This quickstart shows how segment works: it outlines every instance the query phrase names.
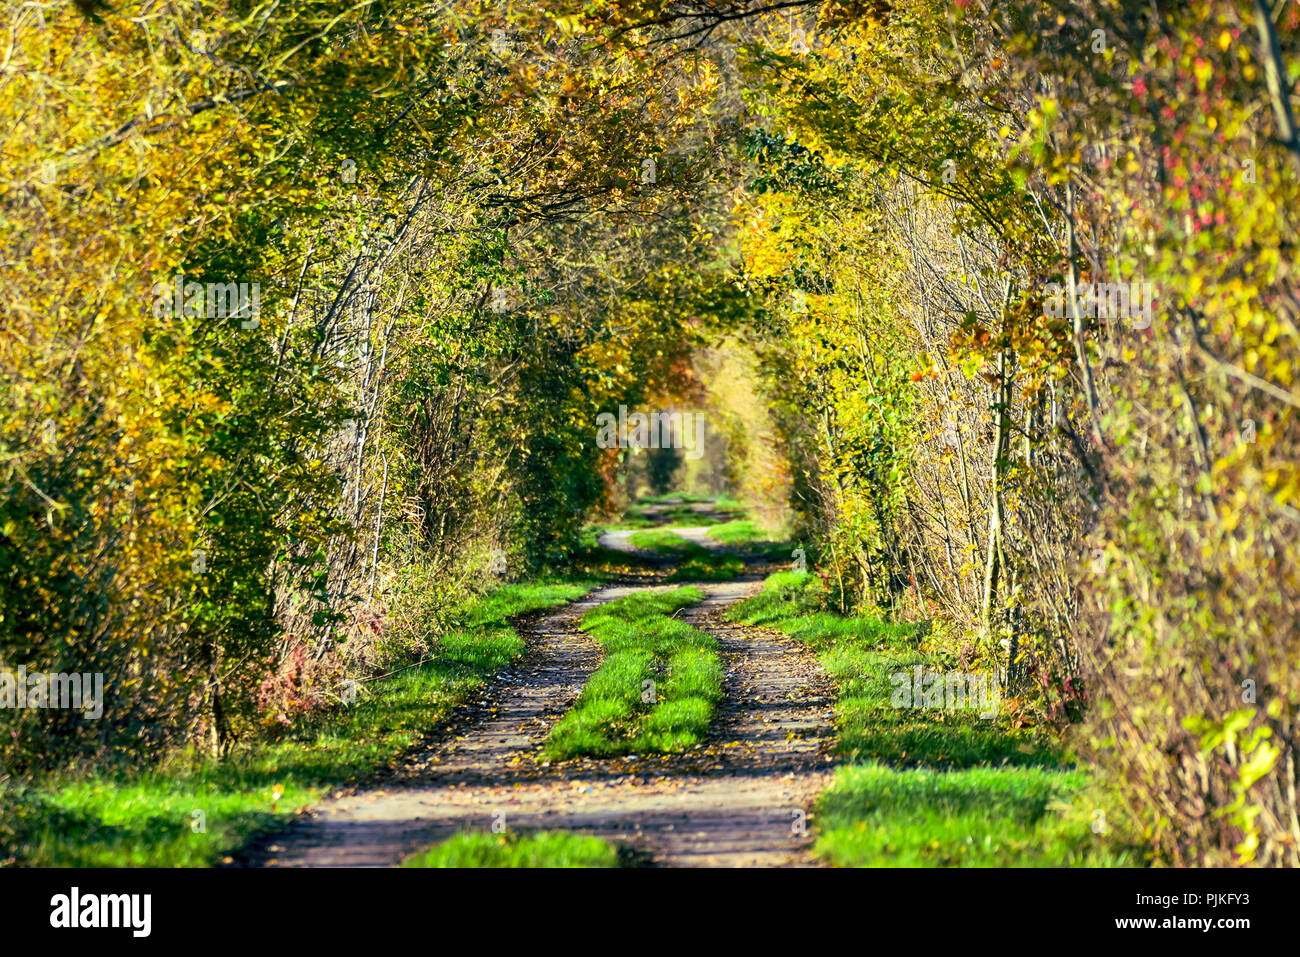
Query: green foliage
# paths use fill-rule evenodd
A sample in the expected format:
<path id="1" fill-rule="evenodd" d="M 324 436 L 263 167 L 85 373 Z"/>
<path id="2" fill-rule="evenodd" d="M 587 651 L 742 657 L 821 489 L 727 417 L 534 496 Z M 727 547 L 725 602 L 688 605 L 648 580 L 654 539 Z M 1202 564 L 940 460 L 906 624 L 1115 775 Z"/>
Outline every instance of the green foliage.
<path id="1" fill-rule="evenodd" d="M 1092 830 L 1091 819 L 1070 802 L 1087 784 L 1086 774 L 1035 768 L 976 768 L 951 772 L 905 771 L 869 763 L 842 768 L 816 805 L 817 853 L 836 866 L 869 867 L 928 867 L 1137 866 L 1141 859 L 1133 850 L 1117 849 Z"/>
<path id="2" fill-rule="evenodd" d="M 403 593 L 407 568 L 433 568 L 449 585 L 437 593 L 454 601 L 490 578 L 571 565 L 582 518 L 606 491 L 590 427 L 595 402 L 636 398 L 681 354 L 679 326 L 660 328 L 637 298 L 665 302 L 657 263 L 607 254 L 624 242 L 644 241 L 668 258 L 694 238 L 681 196 L 705 175 L 714 138 L 693 136 L 707 89 L 667 99 L 648 65 L 625 46 L 593 49 L 541 11 L 500 12 L 475 3 L 358 5 L 298 0 L 231 7 L 199 1 L 102 11 L 89 29 L 77 5 L 10 10 L 11 65 L 3 77 L 8 182 L 0 234 L 13 262 L 0 364 L 8 386 L 0 418 L 0 669 L 105 674 L 110 694 L 101 722 L 68 712 L 6 709 L 0 719 L 0 758 L 12 772 L 34 771 L 103 749 L 144 759 L 172 745 L 198 744 L 218 754 L 285 717 L 325 704 L 334 681 L 372 667 Z M 256 284 L 257 315 L 217 314 L 166 294 L 178 275 L 191 282 Z M 690 133 L 654 190 L 644 189 L 626 163 Z M 594 315 L 582 297 L 597 281 L 642 286 L 621 308 Z M 599 206 L 612 228 L 593 237 L 572 230 L 572 218 Z M 550 253 L 567 244 L 559 258 L 586 264 L 557 277 Z M 675 209 L 648 232 L 635 222 L 659 207 Z M 619 348 L 608 347 L 612 323 L 623 329 Z"/>
<path id="3" fill-rule="evenodd" d="M 1006 669 L 1010 706 L 1026 721 L 1056 727 L 1085 722 L 1091 760 L 1115 776 L 1165 860 L 1179 864 L 1297 863 L 1297 656 L 1297 399 L 1293 216 L 1300 185 L 1300 141 L 1289 129 L 1300 41 L 1300 14 L 1286 6 L 1201 0 L 1169 10 L 1131 2 L 1051 2 L 994 5 L 923 2 L 884 10 L 827 9 L 807 49 L 797 51 L 776 22 L 747 49 L 751 106 L 766 122 L 749 143 L 754 194 L 743 214 L 744 281 L 767 301 L 757 332 L 791 474 L 799 537 L 814 541 L 837 608 L 880 608 L 917 618 L 943 617 L 980 659 Z M 1101 308 L 1072 292 L 1107 284 L 1142 293 L 1125 308 Z M 1240 751 L 1229 737 L 1204 748 L 1195 729 L 1235 723 L 1244 704 L 1251 711 Z"/>

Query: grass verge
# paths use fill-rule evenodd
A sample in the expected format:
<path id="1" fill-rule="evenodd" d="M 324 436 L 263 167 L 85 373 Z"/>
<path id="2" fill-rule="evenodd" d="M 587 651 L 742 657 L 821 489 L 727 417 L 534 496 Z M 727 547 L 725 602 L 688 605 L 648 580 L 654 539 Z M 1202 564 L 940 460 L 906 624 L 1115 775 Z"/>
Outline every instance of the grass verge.
<path id="1" fill-rule="evenodd" d="M 621 865 L 617 846 L 598 838 L 562 832 L 539 832 L 527 835 L 503 834 L 460 834 L 407 858 L 400 866 L 418 868 L 613 868 Z"/>
<path id="2" fill-rule="evenodd" d="M 249 743 L 220 761 L 189 752 L 167 755 L 152 768 L 101 769 L 82 774 L 69 771 L 30 783 L 0 785 L 0 863 L 46 866 L 205 866 L 217 863 L 260 834 L 278 829 L 294 812 L 318 800 L 331 789 L 349 785 L 387 765 L 448 719 L 455 707 L 468 701 L 495 673 L 521 656 L 525 644 L 508 622 L 509 617 L 562 605 L 590 591 L 590 583 L 555 582 L 504 586 L 472 602 L 457 616 L 465 625 L 438 637 L 433 659 L 364 686 L 353 706 L 302 721 L 278 740 Z"/>
<path id="3" fill-rule="evenodd" d="M 640 592 L 590 610 L 579 624 L 603 646 L 607 657 L 588 681 L 572 709 L 555 725 L 545 744 L 545 754 L 550 759 L 683 750 L 703 740 L 722 692 L 722 670 L 714 638 L 670 616 L 676 611 L 702 599 L 700 590 L 688 587 L 668 591 Z"/>
<path id="4" fill-rule="evenodd" d="M 867 616 L 841 617 L 821 611 L 817 580 L 807 573 L 785 572 L 770 576 L 762 592 L 731 610 L 733 620 L 777 629 L 810 646 L 831 678 L 836 692 L 837 751 L 847 761 L 817 803 L 817 854 L 840 866 L 1008 866 L 1123 865 L 1137 863 L 1137 855 L 1120 841 L 1113 845 L 1092 830 L 1092 816 L 1081 801 L 1092 785 L 1088 775 L 1069 766 L 1060 745 L 980 714 L 980 708 L 952 709 L 896 707 L 890 702 L 898 683 L 891 675 L 925 672 L 951 673 L 956 662 L 950 652 L 929 646 L 924 625 L 891 623 Z"/>
<path id="5" fill-rule="evenodd" d="M 1124 847 L 1110 848 L 1091 831 L 1091 820 L 1069 797 L 1090 787 L 1087 773 L 1056 768 L 991 766 L 945 771 L 922 768 L 899 769 L 876 763 L 839 768 L 832 786 L 821 796 L 816 807 L 817 853 L 836 866 L 877 867 L 931 867 L 1120 866 L 1137 864 L 1136 855 Z"/>

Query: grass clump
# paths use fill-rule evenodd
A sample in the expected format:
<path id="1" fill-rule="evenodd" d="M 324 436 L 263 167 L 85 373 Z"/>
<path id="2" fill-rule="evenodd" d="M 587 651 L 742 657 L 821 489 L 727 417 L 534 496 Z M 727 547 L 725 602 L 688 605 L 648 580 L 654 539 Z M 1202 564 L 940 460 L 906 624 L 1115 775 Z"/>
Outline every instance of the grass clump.
<path id="1" fill-rule="evenodd" d="M 731 580 L 743 572 L 745 567 L 744 560 L 736 554 L 708 549 L 690 542 L 690 547 L 681 552 L 681 560 L 667 577 L 668 582 L 685 581 L 710 581 Z"/>
<path id="2" fill-rule="evenodd" d="M 963 866 L 986 867 L 1039 866 L 1120 866 L 1137 864 L 1137 856 L 1122 846 L 1112 849 L 1092 828 L 1092 819 L 1067 799 L 1088 787 L 1088 776 L 1083 772 L 1031 767 L 979 767 L 944 772 L 917 768 L 904 770 L 877 764 L 841 767 L 833 784 L 818 800 L 816 852 L 838 866 Z"/>
<path id="3" fill-rule="evenodd" d="M 460 834 L 413 855 L 403 861 L 402 866 L 412 868 L 613 868 L 619 866 L 619 852 L 616 846 L 598 838 L 564 832 L 538 832 L 526 835 L 507 834 Z"/>
<path id="4" fill-rule="evenodd" d="M 748 519 L 734 519 L 713 526 L 709 529 L 708 536 L 720 542 L 732 545 L 766 541 L 769 537 L 767 532 L 763 528 L 753 521 Z"/>
<path id="5" fill-rule="evenodd" d="M 672 555 L 690 547 L 692 543 L 675 532 L 660 528 L 635 531 L 629 538 L 630 544 L 637 548 L 655 553 Z"/>

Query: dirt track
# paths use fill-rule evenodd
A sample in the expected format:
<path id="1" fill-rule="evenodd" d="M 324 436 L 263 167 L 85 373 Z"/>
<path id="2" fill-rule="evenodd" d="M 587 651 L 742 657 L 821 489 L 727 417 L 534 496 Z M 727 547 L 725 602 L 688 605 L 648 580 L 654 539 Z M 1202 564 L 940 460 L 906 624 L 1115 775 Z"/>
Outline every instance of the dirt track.
<path id="1" fill-rule="evenodd" d="M 426 751 L 411 755 L 379 784 L 322 804 L 284 833 L 253 851 L 251 861 L 268 866 L 390 866 L 414 851 L 462 830 L 572 830 L 604 837 L 631 849 L 638 861 L 659 866 L 784 866 L 813 864 L 808 851 L 810 802 L 826 784 L 830 765 L 824 754 L 831 730 L 831 699 L 820 669 L 806 649 L 783 636 L 726 622 L 720 612 L 760 588 L 760 576 L 752 575 L 735 581 L 697 584 L 706 598 L 678 615 L 719 639 L 726 676 L 724 694 L 710 742 L 682 755 L 573 760 L 551 765 L 539 759 L 540 748 L 553 723 L 568 709 L 601 659 L 600 647 L 575 627 L 580 616 L 594 606 L 651 586 L 610 586 L 520 629 L 530 649 L 511 679 L 490 691 L 479 721 Z"/>

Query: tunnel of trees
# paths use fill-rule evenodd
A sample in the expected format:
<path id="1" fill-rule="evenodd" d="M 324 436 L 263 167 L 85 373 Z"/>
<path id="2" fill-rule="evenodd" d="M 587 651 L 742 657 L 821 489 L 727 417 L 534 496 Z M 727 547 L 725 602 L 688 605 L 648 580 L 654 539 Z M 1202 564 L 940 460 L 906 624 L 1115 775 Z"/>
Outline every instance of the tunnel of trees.
<path id="1" fill-rule="evenodd" d="M 101 720 L 40 708 L 0 710 L 0 788 L 17 789 L 70 764 L 146 765 L 163 749 L 219 757 L 336 703 L 333 688 L 424 652 L 408 638 L 467 595 L 582 567 L 586 523 L 684 483 L 786 512 L 831 610 L 922 622 L 954 660 L 1003 674 L 1009 717 L 1061 736 L 1103 779 L 1167 862 L 1299 864 L 1300 656 L 1300 298 L 1295 270 L 1300 138 L 1293 109 L 1300 70 L 1300 4 L 1214 0 L 1169 4 L 1123 0 L 726 0 L 548 0 L 536 3 L 292 0 L 7 4 L 0 187 L 6 292 L 0 336 L 0 671 L 104 673 L 111 695 Z M 595 416 L 623 407 L 704 412 L 706 453 L 600 447 Z"/>

